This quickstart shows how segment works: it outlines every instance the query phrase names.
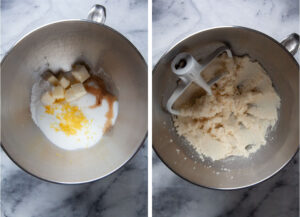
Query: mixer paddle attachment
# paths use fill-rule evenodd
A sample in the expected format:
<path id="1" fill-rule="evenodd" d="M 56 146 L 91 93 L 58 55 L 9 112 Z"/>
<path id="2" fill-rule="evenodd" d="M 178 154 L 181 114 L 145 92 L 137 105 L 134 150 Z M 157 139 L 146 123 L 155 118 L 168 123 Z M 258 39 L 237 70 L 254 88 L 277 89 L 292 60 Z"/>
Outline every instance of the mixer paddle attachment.
<path id="1" fill-rule="evenodd" d="M 200 62 L 197 61 L 191 54 L 183 52 L 178 54 L 173 60 L 171 64 L 171 67 L 174 74 L 179 77 L 181 81 L 168 100 L 166 106 L 168 112 L 174 115 L 180 115 L 179 111 L 173 108 L 175 103 L 184 93 L 190 86 L 193 83 L 202 88 L 207 94 L 211 95 L 212 93 L 210 86 L 212 85 L 222 78 L 226 73 L 226 72 L 219 74 L 207 82 L 206 83 L 201 74 L 208 65 L 216 58 L 221 54 L 225 52 L 227 53 L 228 57 L 232 58 L 232 53 L 230 49 L 226 45 L 222 45 Z"/>

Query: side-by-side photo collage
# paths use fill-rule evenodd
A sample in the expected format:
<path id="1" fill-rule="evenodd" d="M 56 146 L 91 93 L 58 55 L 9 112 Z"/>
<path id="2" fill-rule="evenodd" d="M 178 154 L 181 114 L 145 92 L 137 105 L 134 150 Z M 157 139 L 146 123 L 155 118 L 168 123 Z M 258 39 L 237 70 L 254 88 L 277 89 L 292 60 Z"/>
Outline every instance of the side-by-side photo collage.
<path id="1" fill-rule="evenodd" d="M 0 217 L 299 217 L 299 121 L 299 65 L 300 61 L 299 40 L 300 29 L 299 0 L 84 0 L 0 0 L 1 31 L 0 44 L 1 75 L 0 174 Z"/>

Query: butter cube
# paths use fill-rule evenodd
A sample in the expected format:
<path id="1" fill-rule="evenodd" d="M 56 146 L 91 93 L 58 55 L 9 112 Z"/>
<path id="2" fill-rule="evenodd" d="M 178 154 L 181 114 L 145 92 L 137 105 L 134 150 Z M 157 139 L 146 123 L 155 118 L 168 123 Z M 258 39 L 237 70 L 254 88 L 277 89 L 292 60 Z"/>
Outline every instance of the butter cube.
<path id="1" fill-rule="evenodd" d="M 60 76 L 62 77 L 59 77 L 59 83 L 62 87 L 66 89 L 70 84 L 70 81 L 66 78 L 64 76 Z"/>
<path id="2" fill-rule="evenodd" d="M 86 94 L 86 91 L 84 87 L 81 83 L 77 83 L 72 85 L 71 86 L 70 88 L 66 90 L 65 95 L 65 97 L 66 101 L 70 102 L 74 100 L 78 99 Z"/>
<path id="3" fill-rule="evenodd" d="M 47 80 L 48 82 L 55 86 L 59 84 L 57 83 L 59 83 L 57 79 L 54 75 L 50 75 Z"/>
<path id="4" fill-rule="evenodd" d="M 58 80 L 53 74 L 50 70 L 46 70 L 48 71 L 44 72 L 44 74 L 42 75 L 45 80 L 46 80 L 51 84 L 55 86 L 58 85 L 59 81 L 58 83 Z"/>
<path id="5" fill-rule="evenodd" d="M 51 96 L 49 91 L 46 92 L 42 95 L 41 100 L 44 105 L 50 105 L 54 103 L 55 99 Z"/>
<path id="6" fill-rule="evenodd" d="M 90 76 L 85 66 L 83 65 L 76 65 L 72 71 L 73 72 L 71 72 L 73 76 L 74 76 L 76 80 L 80 81 L 82 83 L 87 80 Z"/>
<path id="7" fill-rule="evenodd" d="M 61 86 L 60 85 L 53 87 L 53 88 L 51 92 L 52 96 L 55 100 L 58 99 L 63 99 L 65 94 L 64 93 L 64 88 Z"/>

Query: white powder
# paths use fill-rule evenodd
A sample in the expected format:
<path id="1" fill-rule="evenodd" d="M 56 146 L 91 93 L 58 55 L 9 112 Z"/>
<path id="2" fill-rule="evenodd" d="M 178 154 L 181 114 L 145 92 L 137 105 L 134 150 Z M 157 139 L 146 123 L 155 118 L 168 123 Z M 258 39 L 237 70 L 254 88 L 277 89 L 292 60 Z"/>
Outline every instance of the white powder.
<path id="1" fill-rule="evenodd" d="M 206 81 L 212 78 L 214 73 L 223 72 L 225 71 L 229 73 L 212 86 L 213 95 L 198 96 L 187 103 L 180 108 L 180 115 L 173 118 L 176 129 L 179 135 L 184 136 L 200 155 L 202 154 L 214 160 L 219 160 L 231 156 L 239 156 L 248 157 L 250 153 L 256 152 L 261 146 L 266 144 L 266 136 L 268 128 L 273 127 L 278 119 L 277 111 L 280 106 L 280 99 L 273 87 L 270 78 L 261 66 L 256 62 L 251 62 L 249 57 L 234 57 L 234 59 L 229 58 L 225 55 L 222 55 L 206 68 L 203 74 Z"/>
<path id="2" fill-rule="evenodd" d="M 91 147 L 99 142 L 105 131 L 105 126 L 107 119 L 106 115 L 109 109 L 109 102 L 104 98 L 101 105 L 94 108 L 88 107 L 94 105 L 96 100 L 94 96 L 88 93 L 79 99 L 71 102 L 70 105 L 78 107 L 84 116 L 88 121 L 81 129 L 77 131 L 75 135 L 69 135 L 62 131 L 57 129 L 61 121 L 57 116 L 63 114 L 63 104 L 52 105 L 56 112 L 52 114 L 46 112 L 45 106 L 41 103 L 41 97 L 43 93 L 51 89 L 51 85 L 41 77 L 39 77 L 32 87 L 31 100 L 30 107 L 32 118 L 34 122 L 48 139 L 56 146 L 68 150 L 73 150 Z M 115 123 L 118 112 L 118 102 L 114 101 L 112 106 L 113 112 L 113 117 L 111 121 L 112 125 Z"/>
<path id="3" fill-rule="evenodd" d="M 51 86 L 49 82 L 48 82 L 41 78 L 43 77 L 39 77 L 35 83 L 33 85 L 31 95 L 31 100 L 30 109 L 34 123 L 37 125 L 37 108 L 41 106 L 42 105 L 41 100 L 41 98 L 42 94 L 48 90 L 50 90 Z"/>

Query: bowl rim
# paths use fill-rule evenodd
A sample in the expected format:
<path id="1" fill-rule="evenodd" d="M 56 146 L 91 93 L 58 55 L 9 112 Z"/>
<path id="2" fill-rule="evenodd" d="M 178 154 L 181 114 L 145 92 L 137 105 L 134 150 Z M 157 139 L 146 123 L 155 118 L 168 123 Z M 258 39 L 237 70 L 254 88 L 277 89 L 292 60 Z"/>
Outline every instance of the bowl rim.
<path id="1" fill-rule="evenodd" d="M 291 53 L 279 42 L 270 36 L 264 33 L 257 30 L 246 27 L 235 25 L 229 25 L 227 26 L 218 26 L 210 28 L 206 28 L 199 31 L 195 31 L 195 32 L 188 35 L 174 44 L 171 45 L 161 56 L 155 65 L 152 71 L 152 75 L 154 75 L 162 61 L 170 52 L 172 50 L 181 43 L 201 33 L 213 30 L 222 29 L 242 29 L 259 34 L 274 42 L 284 50 L 292 59 L 299 68 L 299 64 Z M 154 142 L 152 142 L 152 147 L 158 157 L 164 164 L 168 168 L 174 173 L 182 179 L 199 187 L 202 187 L 213 190 L 228 191 L 243 189 L 245 189 L 256 185 L 264 182 L 268 180 L 274 176 L 280 171 L 288 164 L 289 164 L 294 157 L 295 157 L 299 150 L 299 144 L 294 154 L 283 164 L 276 170 L 271 174 L 260 180 L 256 182 L 236 187 L 212 187 L 207 185 L 203 185 L 190 180 L 177 172 L 169 165 L 164 161 L 162 156 L 159 153 L 155 147 Z M 153 118 L 152 121 L 153 123 Z"/>
<path id="2" fill-rule="evenodd" d="M 48 23 L 40 26 L 30 31 L 24 35 L 19 39 L 15 42 L 13 44 L 8 50 L 3 57 L 0 64 L 2 66 L 3 63 L 7 57 L 13 50 L 13 49 L 21 43 L 24 39 L 28 37 L 33 33 L 37 31 L 52 25 L 64 23 L 78 22 L 79 23 L 88 23 L 101 26 L 108 29 L 109 30 L 118 35 L 123 39 L 136 51 L 138 55 L 143 61 L 145 65 L 146 66 L 147 66 L 147 62 L 146 61 L 139 51 L 133 44 L 130 40 L 118 31 L 109 26 L 105 25 L 106 24 L 99 23 L 86 19 L 66 19 L 62 20 L 51 22 Z"/>
<path id="3" fill-rule="evenodd" d="M 99 25 L 118 35 L 129 44 L 129 46 L 135 50 L 138 56 L 142 61 L 146 69 L 148 69 L 146 60 L 144 58 L 137 48 L 133 45 L 134 44 L 122 34 L 116 30 L 104 24 L 95 22 L 87 19 L 66 19 L 62 20 L 51 22 L 40 26 L 27 33 L 14 43 L 8 50 L 3 57 L 0 64 L 2 70 L 2 66 L 6 59 L 9 55 L 17 46 L 21 44 L 21 42 L 35 32 L 53 25 L 65 23 L 70 23 L 74 22 L 83 23 L 89 23 L 93 25 Z M 145 134 L 134 152 L 131 156 L 121 164 L 106 174 L 102 176 L 82 181 L 78 181 L 74 182 L 70 181 L 66 182 L 65 181 L 61 182 L 59 181 L 49 180 L 45 178 L 39 177 L 38 175 L 31 172 L 26 169 L 21 165 L 14 159 L 12 157 L 5 148 L 5 144 L 0 139 L 0 145 L 2 149 L 6 154 L 9 158 L 11 160 L 20 168 L 27 173 L 39 179 L 50 183 L 68 185 L 73 185 L 89 183 L 97 181 L 106 177 L 116 172 L 122 168 L 126 164 L 131 160 L 132 160 L 137 153 L 141 148 L 145 144 L 148 137 L 148 124 L 146 129 Z M 3 126 L 1 129 L 1 135 L 2 133 Z"/>

